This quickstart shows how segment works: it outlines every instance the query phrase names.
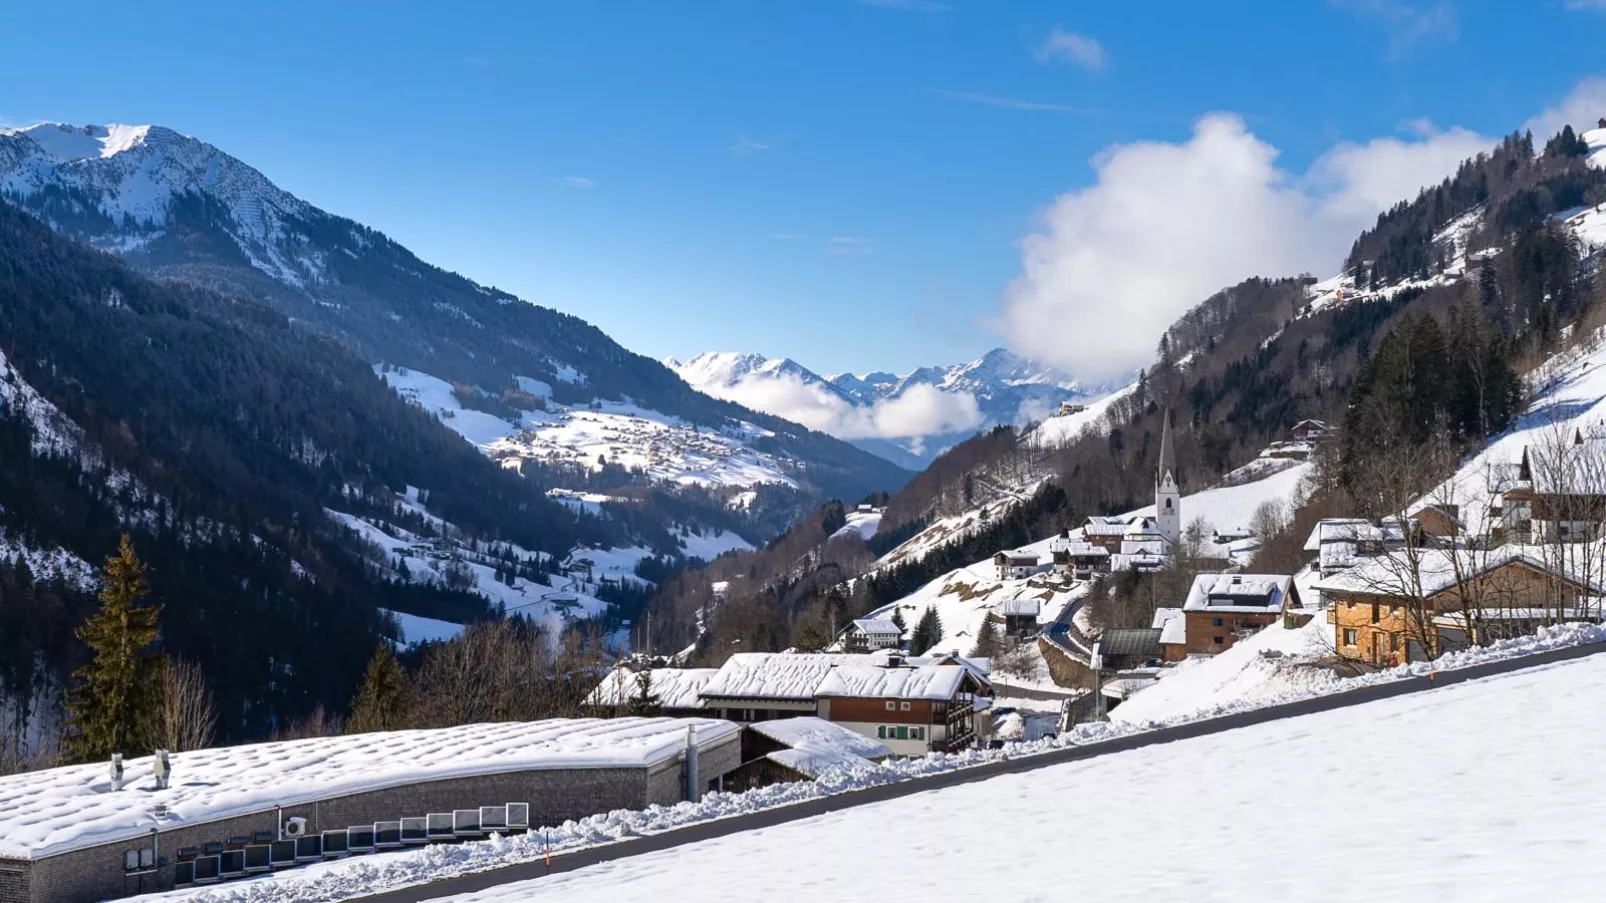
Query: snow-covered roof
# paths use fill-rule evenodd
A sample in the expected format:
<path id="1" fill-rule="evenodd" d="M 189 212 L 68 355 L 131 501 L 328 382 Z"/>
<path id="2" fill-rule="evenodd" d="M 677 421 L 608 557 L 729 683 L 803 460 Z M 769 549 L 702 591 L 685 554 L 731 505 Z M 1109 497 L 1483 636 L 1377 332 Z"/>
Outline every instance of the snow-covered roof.
<path id="1" fill-rule="evenodd" d="M 748 726 L 749 730 L 796 749 L 828 750 L 869 759 L 880 759 L 891 755 L 890 749 L 876 740 L 826 720 L 811 716 L 756 722 Z"/>
<path id="2" fill-rule="evenodd" d="M 1146 555 L 1165 555 L 1168 551 L 1168 543 L 1156 534 L 1156 538 L 1139 540 L 1130 538 L 1123 539 L 1121 545 L 1121 555 L 1125 556 Z"/>
<path id="3" fill-rule="evenodd" d="M 1602 592 L 1601 554 L 1567 554 L 1563 562 L 1554 561 L 1543 546 L 1509 545 L 1490 550 L 1424 548 L 1415 550 L 1414 557 L 1401 552 L 1370 558 L 1352 568 L 1319 580 L 1313 584 L 1314 589 L 1368 595 L 1427 598 L 1452 588 L 1463 580 L 1519 563 L 1562 578 L 1596 593 Z M 1594 562 L 1594 574 L 1587 573 L 1583 565 Z"/>
<path id="4" fill-rule="evenodd" d="M 1380 527 L 1363 518 L 1323 518 L 1314 526 L 1303 547 L 1306 552 L 1318 552 L 1324 543 L 1339 542 L 1353 543 L 1366 540 L 1381 542 L 1401 541 L 1404 535 L 1397 525 Z"/>
<path id="5" fill-rule="evenodd" d="M 663 708 L 676 709 L 697 708 L 701 706 L 699 693 L 719 670 L 710 668 L 655 668 L 646 670 L 650 673 L 650 690 Z M 584 701 L 587 706 L 616 707 L 628 704 L 639 695 L 639 671 L 622 666 L 613 669 Z"/>
<path id="6" fill-rule="evenodd" d="M 836 697 L 950 700 L 960 689 L 967 676 L 974 680 L 973 673 L 961 665 L 925 665 L 909 667 L 884 667 L 857 665 L 844 665 L 831 671 L 818 687 L 818 695 Z"/>
<path id="7" fill-rule="evenodd" d="M 1036 564 L 1039 560 L 1040 556 L 1038 552 L 1017 549 L 1013 550 L 1003 551 L 998 554 L 1009 559 L 1012 563 L 1019 562 L 1027 562 L 1031 564 Z"/>
<path id="8" fill-rule="evenodd" d="M 984 681 L 988 679 L 991 673 L 991 659 L 987 657 L 966 657 L 950 652 L 935 655 L 906 657 L 904 660 L 906 664 L 913 666 L 933 664 L 956 664 L 966 667 L 977 677 Z"/>
<path id="9" fill-rule="evenodd" d="M 903 628 L 890 619 L 859 619 L 852 622 L 853 627 L 867 636 L 902 636 Z"/>
<path id="10" fill-rule="evenodd" d="M 806 701 L 813 700 L 822 682 L 833 669 L 845 665 L 876 666 L 876 659 L 869 655 L 801 653 L 742 653 L 732 656 L 702 690 L 703 697 Z"/>
<path id="11" fill-rule="evenodd" d="M 383 732 L 265 743 L 176 753 L 171 756 L 172 784 L 166 789 L 154 789 L 153 756 L 126 760 L 124 788 L 112 791 L 105 761 L 0 777 L 0 858 L 37 859 L 84 847 L 145 837 L 152 828 L 170 829 L 270 810 L 277 805 L 291 808 L 330 798 L 443 779 L 532 770 L 648 767 L 682 754 L 690 726 L 696 725 L 701 744 L 736 735 L 739 726 L 720 719 L 628 718 L 566 719 L 469 725 L 444 729 Z"/>
<path id="12" fill-rule="evenodd" d="M 1071 540 L 1058 543 L 1053 550 L 1056 554 L 1064 554 L 1072 557 L 1095 556 L 1109 556 L 1109 550 L 1104 546 L 1082 541 Z"/>
<path id="13" fill-rule="evenodd" d="M 997 615 L 1007 617 L 1037 617 L 1041 607 L 1041 600 L 1034 597 L 1018 597 L 1004 600 L 995 605 L 993 610 Z"/>
<path id="14" fill-rule="evenodd" d="M 1111 568 L 1113 572 L 1119 572 L 1131 569 L 1142 570 L 1158 569 L 1168 563 L 1168 558 L 1164 555 L 1148 552 L 1143 552 L 1136 554 L 1119 554 L 1111 556 Z"/>
<path id="15" fill-rule="evenodd" d="M 1128 526 L 1124 520 L 1119 522 L 1112 523 L 1108 522 L 1094 522 L 1094 518 L 1089 518 L 1089 522 L 1081 528 L 1084 536 L 1118 537 L 1125 534 Z"/>
<path id="16" fill-rule="evenodd" d="M 1183 607 L 1185 611 L 1214 611 L 1234 613 L 1258 613 L 1281 611 L 1293 585 L 1293 577 L 1288 575 L 1222 574 L 1204 574 L 1196 577 Z"/>
<path id="17" fill-rule="evenodd" d="M 1183 608 L 1164 607 L 1156 609 L 1150 628 L 1158 628 L 1162 630 L 1160 640 L 1161 644 L 1180 644 L 1185 642 L 1186 638 L 1185 626 L 1186 622 L 1185 614 Z"/>

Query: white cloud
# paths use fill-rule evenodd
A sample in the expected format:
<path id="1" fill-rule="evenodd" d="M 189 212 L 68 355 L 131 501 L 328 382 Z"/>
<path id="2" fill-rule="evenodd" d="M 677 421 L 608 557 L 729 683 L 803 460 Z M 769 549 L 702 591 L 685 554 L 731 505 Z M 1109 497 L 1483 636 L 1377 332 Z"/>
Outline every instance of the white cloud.
<path id="1" fill-rule="evenodd" d="M 1088 115 L 1096 114 L 1096 110 L 1055 103 L 1030 101 L 969 91 L 937 91 L 938 96 L 955 101 L 1026 111 L 1041 111 Z"/>
<path id="2" fill-rule="evenodd" d="M 850 255 L 871 253 L 876 249 L 876 243 L 873 238 L 848 236 L 836 236 L 826 239 L 826 253 L 836 255 Z"/>
<path id="3" fill-rule="evenodd" d="M 951 5 L 933 0 L 858 0 L 863 5 L 912 12 L 946 12 L 952 9 Z"/>
<path id="4" fill-rule="evenodd" d="M 772 149 L 771 145 L 755 140 L 743 134 L 733 144 L 730 149 L 732 153 L 741 156 L 745 156 Z"/>
<path id="5" fill-rule="evenodd" d="M 1559 103 L 1547 108 L 1524 124 L 1541 144 L 1570 123 L 1576 131 L 1597 128 L 1598 119 L 1606 115 L 1606 77 L 1594 76 L 1580 81 Z M 1606 0 L 1602 0 L 1601 6 L 1606 8 Z"/>
<path id="6" fill-rule="evenodd" d="M 904 439 L 974 429 L 984 421 L 973 394 L 944 392 L 930 385 L 914 385 L 902 394 L 867 407 L 853 405 L 839 395 L 818 384 L 807 382 L 792 374 L 766 375 L 752 374 L 731 385 L 720 384 L 701 387 L 709 394 L 775 415 L 843 439 Z"/>
<path id="7" fill-rule="evenodd" d="M 1441 0 L 1431 5 L 1420 5 L 1402 0 L 1331 0 L 1336 7 L 1349 11 L 1361 21 L 1379 24 L 1387 32 L 1389 39 L 1389 56 L 1398 58 L 1424 39 L 1434 38 L 1453 43 L 1460 35 L 1453 7 L 1448 0 Z"/>
<path id="8" fill-rule="evenodd" d="M 1063 30 L 1056 25 L 1045 42 L 1036 52 L 1036 58 L 1041 62 L 1057 60 L 1071 63 L 1090 71 L 1101 71 L 1107 66 L 1107 56 L 1100 42 L 1091 37 Z"/>
<path id="9" fill-rule="evenodd" d="M 1094 159 L 1095 183 L 1060 196 L 1044 213 L 1041 230 L 1021 240 L 1022 272 L 1005 290 L 998 326 L 1019 352 L 1051 361 L 1090 381 L 1114 378 L 1150 361 L 1158 338 L 1176 317 L 1217 290 L 1251 276 L 1334 272 L 1357 234 L 1375 221 L 1376 213 L 1450 173 L 1458 161 L 1492 145 L 1492 141 L 1462 129 L 1438 131 L 1413 139 L 1386 138 L 1334 146 L 1301 177 L 1277 166 L 1278 149 L 1254 136 L 1237 115 L 1213 114 L 1199 119 L 1190 138 L 1183 143 L 1141 142 L 1111 147 Z"/>
<path id="10" fill-rule="evenodd" d="M 581 176 L 568 176 L 560 180 L 561 183 L 573 188 L 591 188 L 596 187 L 596 182 L 592 179 Z"/>

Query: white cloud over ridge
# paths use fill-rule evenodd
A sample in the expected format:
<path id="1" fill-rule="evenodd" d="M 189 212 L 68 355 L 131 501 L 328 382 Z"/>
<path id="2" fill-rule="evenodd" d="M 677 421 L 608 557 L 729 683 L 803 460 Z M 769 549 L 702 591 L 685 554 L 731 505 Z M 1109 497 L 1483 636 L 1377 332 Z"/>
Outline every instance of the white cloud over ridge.
<path id="1" fill-rule="evenodd" d="M 974 429 L 984 421 L 973 394 L 946 392 L 929 385 L 914 385 L 898 396 L 882 400 L 871 406 L 857 406 L 824 387 L 791 374 L 751 375 L 731 384 L 703 386 L 701 390 L 717 397 L 772 414 L 842 439 L 904 439 Z"/>
<path id="2" fill-rule="evenodd" d="M 1436 130 L 1418 122 L 1409 138 L 1384 137 L 1361 144 L 1344 142 L 1325 153 L 1302 175 L 1278 167 L 1279 150 L 1251 133 L 1240 116 L 1218 112 L 1199 118 L 1186 142 L 1138 142 L 1112 147 L 1094 158 L 1094 184 L 1060 195 L 1043 214 L 1039 230 L 1021 240 L 1022 271 L 1005 291 L 998 326 L 1018 352 L 1057 364 L 1092 382 L 1115 378 L 1151 361 L 1160 335 L 1182 313 L 1220 289 L 1249 277 L 1335 272 L 1356 236 L 1384 209 L 1450 174 L 1460 161 L 1492 146 L 1493 140 L 1462 129 Z"/>

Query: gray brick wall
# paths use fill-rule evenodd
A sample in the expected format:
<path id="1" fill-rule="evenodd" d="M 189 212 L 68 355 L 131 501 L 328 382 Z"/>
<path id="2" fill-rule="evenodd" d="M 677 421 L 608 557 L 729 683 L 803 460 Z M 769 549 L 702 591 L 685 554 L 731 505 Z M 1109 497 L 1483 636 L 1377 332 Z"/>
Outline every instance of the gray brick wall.
<path id="1" fill-rule="evenodd" d="M 515 772 L 441 780 L 340 797 L 284 808 L 284 817 L 305 816 L 312 831 L 333 830 L 403 817 L 511 802 L 529 802 L 532 826 L 548 826 L 615 809 L 638 809 L 654 803 L 668 805 L 683 800 L 684 764 L 674 759 L 655 768 L 550 770 Z M 139 878 L 124 875 L 123 852 L 151 845 L 148 839 L 95 846 L 28 863 L 0 861 L 0 903 L 84 903 L 170 888 L 172 866 Z M 178 849 L 277 829 L 276 810 L 270 809 L 246 815 L 160 831 L 157 840 L 160 854 L 172 861 Z M 738 733 L 721 742 L 702 744 L 699 771 L 709 782 L 740 764 Z"/>

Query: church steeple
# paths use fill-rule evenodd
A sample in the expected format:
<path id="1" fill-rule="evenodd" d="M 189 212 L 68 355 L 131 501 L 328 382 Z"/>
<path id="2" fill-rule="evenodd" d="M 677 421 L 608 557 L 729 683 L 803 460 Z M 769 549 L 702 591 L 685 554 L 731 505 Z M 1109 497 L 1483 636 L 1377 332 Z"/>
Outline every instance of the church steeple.
<path id="1" fill-rule="evenodd" d="M 1173 548 L 1181 537 L 1180 492 L 1177 480 L 1174 450 L 1170 433 L 1170 410 L 1163 411 L 1162 435 L 1155 487 L 1156 525 L 1158 531 Z"/>

